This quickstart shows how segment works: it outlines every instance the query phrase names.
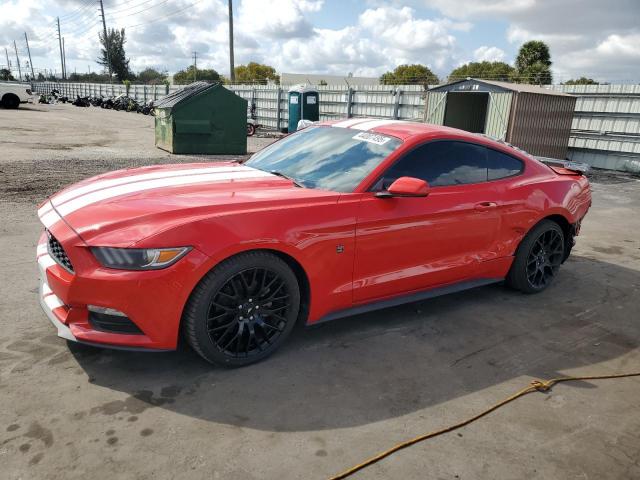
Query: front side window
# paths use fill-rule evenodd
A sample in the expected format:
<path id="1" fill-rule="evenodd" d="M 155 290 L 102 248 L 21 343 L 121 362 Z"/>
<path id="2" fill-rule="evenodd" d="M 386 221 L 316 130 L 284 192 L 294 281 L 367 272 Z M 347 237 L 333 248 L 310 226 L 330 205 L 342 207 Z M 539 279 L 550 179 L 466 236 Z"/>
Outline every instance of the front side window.
<path id="1" fill-rule="evenodd" d="M 428 182 L 431 187 L 444 186 L 485 182 L 487 178 L 487 149 L 476 144 L 453 141 L 435 141 L 416 148 L 403 157 L 390 167 L 376 184 L 373 190 L 380 190 L 385 189 L 398 178 L 405 176 L 419 178 Z"/>
<path id="2" fill-rule="evenodd" d="M 247 161 L 246 165 L 260 170 L 284 174 L 303 186 L 309 188 L 316 188 L 340 192 L 352 192 L 368 174 L 372 172 L 386 157 L 401 145 L 401 141 L 394 137 L 350 129 L 318 126 L 306 128 L 287 137 L 258 152 Z"/>

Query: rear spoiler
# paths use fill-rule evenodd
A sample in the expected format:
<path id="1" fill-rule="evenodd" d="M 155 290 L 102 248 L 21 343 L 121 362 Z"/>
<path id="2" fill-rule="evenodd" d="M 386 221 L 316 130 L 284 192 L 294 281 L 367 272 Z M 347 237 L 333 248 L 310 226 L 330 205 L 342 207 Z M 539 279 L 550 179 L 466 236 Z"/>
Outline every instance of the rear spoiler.
<path id="1" fill-rule="evenodd" d="M 589 164 L 565 160 L 556 159 L 545 157 L 534 157 L 538 160 L 548 166 L 558 174 L 563 175 L 585 175 L 589 172 L 590 168 Z"/>

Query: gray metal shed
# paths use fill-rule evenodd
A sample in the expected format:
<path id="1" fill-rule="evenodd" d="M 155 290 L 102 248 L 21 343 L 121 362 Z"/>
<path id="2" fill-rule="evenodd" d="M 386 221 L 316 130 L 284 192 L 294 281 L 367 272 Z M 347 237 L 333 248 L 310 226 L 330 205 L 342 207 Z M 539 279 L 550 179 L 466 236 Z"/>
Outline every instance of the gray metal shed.
<path id="1" fill-rule="evenodd" d="M 576 101 L 574 96 L 532 85 L 511 83 L 468 78 L 433 88 L 428 91 L 425 107 L 425 121 L 429 123 L 448 126 L 478 133 L 483 133 L 510 143 L 529 152 L 533 155 L 564 159 L 567 155 L 571 127 Z"/>

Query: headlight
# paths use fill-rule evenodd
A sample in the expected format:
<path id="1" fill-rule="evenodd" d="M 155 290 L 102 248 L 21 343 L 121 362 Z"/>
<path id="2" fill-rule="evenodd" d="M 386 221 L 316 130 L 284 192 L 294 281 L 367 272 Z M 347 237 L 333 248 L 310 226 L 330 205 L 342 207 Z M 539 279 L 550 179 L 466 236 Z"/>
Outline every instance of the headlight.
<path id="1" fill-rule="evenodd" d="M 139 249 L 127 248 L 92 247 L 91 250 L 99 262 L 105 267 L 117 269 L 132 270 L 152 270 L 165 268 L 173 264 L 185 255 L 192 248 L 190 247 Z"/>

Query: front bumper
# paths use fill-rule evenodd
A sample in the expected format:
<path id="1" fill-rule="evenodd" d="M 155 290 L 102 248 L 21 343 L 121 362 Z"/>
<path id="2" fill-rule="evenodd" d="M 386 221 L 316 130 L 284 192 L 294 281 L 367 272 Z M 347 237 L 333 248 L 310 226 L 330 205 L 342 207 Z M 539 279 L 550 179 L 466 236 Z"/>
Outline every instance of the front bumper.
<path id="1" fill-rule="evenodd" d="M 57 222 L 51 232 L 63 245 L 74 267 L 74 272 L 69 271 L 55 261 L 47 249 L 47 236 L 43 233 L 37 246 L 37 258 L 40 274 L 40 303 L 45 313 L 57 330 L 58 336 L 76 342 L 112 348 L 140 350 L 171 350 L 176 349 L 183 307 L 199 275 L 198 268 L 207 258 L 195 249 L 174 265 L 164 270 L 148 271 L 124 271 L 108 269 L 101 266 L 73 231 L 62 222 Z M 89 304 L 123 311 L 142 333 L 116 333 L 97 329 L 90 320 Z"/>

